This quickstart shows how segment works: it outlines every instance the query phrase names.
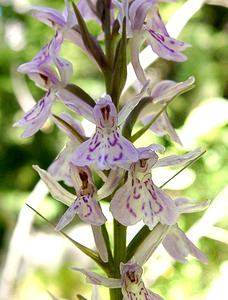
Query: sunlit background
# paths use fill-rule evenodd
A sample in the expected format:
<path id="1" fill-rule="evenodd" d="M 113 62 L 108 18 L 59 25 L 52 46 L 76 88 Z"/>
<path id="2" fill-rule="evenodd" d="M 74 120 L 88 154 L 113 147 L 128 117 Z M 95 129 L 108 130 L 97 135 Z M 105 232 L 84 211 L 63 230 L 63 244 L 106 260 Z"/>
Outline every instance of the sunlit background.
<path id="1" fill-rule="evenodd" d="M 40 99 L 43 92 L 24 76 L 17 74 L 16 70 L 19 65 L 32 59 L 43 45 L 49 41 L 53 34 L 51 29 L 40 23 L 27 13 L 31 5 L 51 6 L 60 9 L 64 6 L 62 0 L 0 0 L 0 127 L 1 131 L 0 154 L 0 262 L 1 269 L 0 282 L 0 300 L 49 300 L 47 289 L 60 298 L 75 299 L 78 292 L 90 299 L 91 287 L 85 284 L 85 279 L 70 269 L 71 266 L 95 268 L 93 264 L 68 241 L 56 233 L 50 226 L 24 206 L 25 200 L 35 207 L 51 221 L 55 224 L 66 208 L 49 196 L 42 199 L 46 192 L 44 185 L 40 184 L 34 188 L 39 179 L 31 165 L 36 164 L 45 169 L 53 160 L 64 144 L 66 138 L 51 122 L 47 122 L 42 130 L 31 138 L 24 140 L 20 139 L 21 129 L 12 128 L 12 124 L 22 116 L 22 108 L 27 111 L 33 104 L 34 100 Z M 147 145 L 153 142 L 159 142 L 167 147 L 167 154 L 182 153 L 186 150 L 191 150 L 199 146 L 208 151 L 203 157 L 169 183 L 166 188 L 173 197 L 183 195 L 201 201 L 208 199 L 213 201 L 207 212 L 181 216 L 179 225 L 208 257 L 209 265 L 204 265 L 191 258 L 188 264 L 175 263 L 161 247 L 145 266 L 144 278 L 148 286 L 167 300 L 210 300 L 214 299 L 227 300 L 228 290 L 228 186 L 228 132 L 227 128 L 228 112 L 228 104 L 226 99 L 228 94 L 228 1 L 214 0 L 197 12 L 183 30 L 180 38 L 193 46 L 186 51 L 189 60 L 180 64 L 159 59 L 150 66 L 147 73 L 154 83 L 162 79 L 181 81 L 186 80 L 191 75 L 196 76 L 196 85 L 194 89 L 179 97 L 169 106 L 169 115 L 183 142 L 184 149 L 170 142 L 168 138 L 159 138 L 148 132 L 137 142 L 136 146 Z M 74 76 L 72 81 L 83 88 L 95 98 L 105 93 L 102 78 L 94 64 L 75 46 L 69 43 L 65 43 L 62 50 L 62 55 L 74 63 Z M 94 243 L 89 225 L 82 225 L 76 220 L 72 225 L 67 227 L 67 232 L 75 239 L 91 247 Z M 178 1 L 178 3 L 161 4 L 161 11 L 163 18 L 168 21 L 172 15 L 185 1 Z M 162 184 L 179 169 L 167 169 L 154 174 L 155 183 Z M 95 35 L 99 35 L 99 29 L 95 23 L 89 22 L 90 30 Z M 123 101 L 136 92 L 131 88 L 123 95 Z M 103 299 L 108 299 L 108 291 L 103 288 L 99 290 Z M 87 133 L 91 135 L 90 125 L 83 121 Z M 58 113 L 64 107 L 57 105 L 55 109 Z M 136 231 L 138 227 L 129 232 Z"/>

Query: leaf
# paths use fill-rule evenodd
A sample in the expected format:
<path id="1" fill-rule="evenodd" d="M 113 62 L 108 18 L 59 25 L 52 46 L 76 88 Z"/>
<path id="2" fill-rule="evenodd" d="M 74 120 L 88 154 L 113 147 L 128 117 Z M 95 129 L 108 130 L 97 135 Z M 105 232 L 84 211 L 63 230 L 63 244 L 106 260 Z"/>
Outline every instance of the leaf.
<path id="1" fill-rule="evenodd" d="M 63 231 L 62 230 L 57 232 L 61 233 L 65 238 L 66 238 L 75 246 L 85 254 L 95 261 L 98 265 L 100 265 L 104 270 L 106 265 L 103 263 L 98 254 L 89 248 L 79 243 L 74 240 Z M 55 228 L 55 225 L 47 219 L 41 214 L 28 204 L 26 203 L 27 206 L 31 209 L 39 216 L 44 220 L 53 228 Z"/>
<path id="2" fill-rule="evenodd" d="M 100 68 L 103 72 L 107 71 L 108 67 L 108 64 L 105 56 L 102 49 L 97 41 L 89 32 L 87 28 L 86 24 L 77 7 L 73 1 L 72 2 L 73 8 L 79 25 L 82 38 L 83 41 L 85 46 L 89 52 L 94 58 L 98 64 Z"/>
<path id="3" fill-rule="evenodd" d="M 85 102 L 91 106 L 94 107 L 96 103 L 95 102 L 93 98 L 82 89 L 78 86 L 74 84 L 69 84 L 64 88 L 67 90 L 71 93 L 78 97 Z"/>
<path id="4" fill-rule="evenodd" d="M 127 53 L 126 49 L 127 47 L 126 26 L 126 18 L 124 18 L 123 25 L 122 36 L 117 47 L 114 62 L 114 67 L 111 86 L 111 96 L 114 103 L 117 104 L 120 96 L 125 84 L 127 76 Z"/>
<path id="5" fill-rule="evenodd" d="M 80 135 L 76 130 L 75 128 L 74 128 L 68 123 L 60 117 L 54 114 L 52 114 L 52 117 L 58 121 L 56 122 L 58 122 L 69 131 L 70 131 L 80 143 L 83 143 L 85 140 L 85 138 Z"/>
<path id="6" fill-rule="evenodd" d="M 122 135 L 128 139 L 131 137 L 133 128 L 137 120 L 140 113 L 147 104 L 152 100 L 151 97 L 146 97 L 142 99 L 138 104 L 132 111 L 127 118 L 124 124 L 122 131 Z"/>

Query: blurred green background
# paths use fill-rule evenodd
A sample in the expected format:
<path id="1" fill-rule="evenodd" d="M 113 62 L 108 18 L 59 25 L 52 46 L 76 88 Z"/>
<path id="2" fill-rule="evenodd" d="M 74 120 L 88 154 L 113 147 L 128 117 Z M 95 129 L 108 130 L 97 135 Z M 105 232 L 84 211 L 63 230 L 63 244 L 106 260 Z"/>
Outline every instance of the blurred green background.
<path id="1" fill-rule="evenodd" d="M 150 133 L 145 134 L 136 145 L 158 142 L 167 146 L 167 154 L 182 153 L 197 146 L 207 150 L 205 156 L 166 186 L 173 197 L 183 195 L 201 201 L 207 199 L 214 201 L 203 218 L 203 213 L 182 216 L 179 225 L 194 239 L 199 241 L 197 245 L 208 256 L 209 264 L 204 266 L 192 258 L 187 264 L 173 263 L 165 253 L 160 252 L 145 266 L 145 277 L 149 287 L 153 282 L 153 289 L 167 300 L 194 300 L 213 299 L 218 296 L 220 300 L 227 300 L 228 264 L 228 221 L 227 217 L 228 207 L 227 201 L 228 191 L 226 187 L 228 176 L 228 133 L 227 126 L 228 112 L 226 99 L 228 94 L 228 38 L 228 9 L 223 6 L 206 4 L 190 21 L 181 34 L 181 39 L 193 45 L 186 52 L 188 60 L 182 64 L 160 60 L 156 61 L 147 71 L 153 82 L 162 79 L 182 81 L 191 75 L 196 76 L 196 87 L 189 92 L 178 97 L 169 107 L 169 114 L 183 141 L 184 149 L 170 142 L 168 138 L 159 138 Z M 12 124 L 23 115 L 17 100 L 40 99 L 43 93 L 35 84 L 15 71 L 19 65 L 32 59 L 43 45 L 49 41 L 53 34 L 52 30 L 36 20 L 26 12 L 29 5 L 41 5 L 54 7 L 59 9 L 63 7 L 63 1 L 0 0 L 0 128 L 1 132 L 0 155 L 0 256 L 1 273 L 0 299 L 21 300 L 49 299 L 46 290 L 50 291 L 62 298 L 75 299 L 76 292 L 90 296 L 90 287 L 84 284 L 84 278 L 70 270 L 71 266 L 94 266 L 70 244 L 55 232 L 41 219 L 35 218 L 30 232 L 25 239 L 27 222 L 31 216 L 21 225 L 23 235 L 17 234 L 12 245 L 12 235 L 21 209 L 38 180 L 38 176 L 30 165 L 37 164 L 44 169 L 48 167 L 62 147 L 66 139 L 50 121 L 43 129 L 31 138 L 24 140 L 20 139 L 21 129 L 12 128 Z M 74 76 L 72 81 L 83 88 L 95 98 L 100 96 L 105 91 L 102 78 L 97 69 L 76 46 L 66 42 L 62 50 L 63 57 L 71 60 L 74 66 Z M 55 223 L 66 208 L 49 197 L 44 200 L 37 209 Z M 163 5 L 160 10 L 164 19 L 168 21 L 175 11 L 184 1 Z M 88 225 L 80 228 L 83 235 L 72 230 L 72 234 L 75 239 L 87 236 L 85 242 L 91 243 Z M 177 170 L 172 169 L 163 174 L 157 174 L 157 180 L 162 183 Z M 94 22 L 89 23 L 91 32 L 98 36 L 99 29 Z M 127 99 L 134 91 L 130 89 L 122 98 Z M 102 289 L 102 299 L 106 299 L 108 290 Z M 57 105 L 55 109 L 60 112 L 63 106 Z M 195 228 L 190 229 L 194 222 L 198 222 Z"/>

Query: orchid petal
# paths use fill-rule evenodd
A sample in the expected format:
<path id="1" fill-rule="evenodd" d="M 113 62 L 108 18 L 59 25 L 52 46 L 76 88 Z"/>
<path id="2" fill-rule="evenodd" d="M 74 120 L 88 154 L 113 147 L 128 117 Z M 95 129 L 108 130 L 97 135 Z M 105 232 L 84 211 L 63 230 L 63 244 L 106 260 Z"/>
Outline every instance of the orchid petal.
<path id="1" fill-rule="evenodd" d="M 40 21 L 53 28 L 62 28 L 66 25 L 66 21 L 64 19 L 62 15 L 62 13 L 57 10 L 47 7 L 38 6 L 34 6 L 31 11 L 32 15 Z"/>
<path id="2" fill-rule="evenodd" d="M 175 201 L 175 203 L 180 214 L 186 213 L 190 213 L 199 212 L 204 210 L 208 208 L 211 202 L 210 200 L 206 201 L 203 201 L 199 203 L 197 203 L 194 201 L 190 199 L 186 198 L 176 198 Z"/>
<path id="3" fill-rule="evenodd" d="M 98 191 L 98 197 L 101 199 L 105 198 L 112 194 L 115 189 L 118 185 L 124 174 L 124 170 L 121 168 L 117 168 L 111 170 L 108 177 L 103 185 Z"/>
<path id="4" fill-rule="evenodd" d="M 188 152 L 182 155 L 174 155 L 168 156 L 164 158 L 159 159 L 154 166 L 155 167 L 162 167 L 169 166 L 180 165 L 188 162 L 193 160 L 203 152 L 199 149 L 201 148 L 196 148 L 195 150 Z"/>
<path id="5" fill-rule="evenodd" d="M 134 257 L 138 264 L 142 266 L 151 256 L 163 240 L 167 234 L 170 228 L 170 226 L 159 223 L 144 240 L 137 249 L 134 255 Z"/>
<path id="6" fill-rule="evenodd" d="M 77 6 L 78 8 L 78 9 L 83 17 L 83 19 L 87 21 L 88 20 L 94 20 L 98 22 L 100 24 L 101 22 L 96 13 L 96 4 L 97 0 L 88 1 L 82 0 L 80 0 Z M 88 3 L 89 2 L 91 3 Z"/>
<path id="7" fill-rule="evenodd" d="M 93 195 L 87 195 L 81 196 L 77 198 L 76 199 L 66 211 L 61 218 L 56 227 L 56 230 L 59 231 L 61 230 L 72 221 L 76 213 L 77 215 L 78 213 L 79 218 L 83 221 L 90 224 L 99 226 L 105 223 L 106 219 L 102 212 L 100 207 L 98 203 L 93 197 Z"/>
<path id="8" fill-rule="evenodd" d="M 152 125 L 150 128 L 151 130 L 159 136 L 169 135 L 170 139 L 176 142 L 181 145 L 182 145 L 180 139 L 175 130 L 170 122 L 166 112 L 163 112 L 158 118 Z M 152 121 L 157 115 L 156 113 L 154 114 L 152 114 L 148 117 L 143 118 L 142 120 L 145 125 L 146 125 Z"/>
<path id="9" fill-rule="evenodd" d="M 167 80 L 161 81 L 155 86 L 151 93 L 151 97 L 153 98 L 153 103 L 164 102 L 168 102 L 181 93 L 191 88 L 195 81 L 195 79 L 193 75 L 186 80 L 182 82 L 176 82 Z"/>
<path id="10" fill-rule="evenodd" d="M 173 226 L 171 230 L 167 235 L 163 242 L 163 245 L 170 255 L 176 260 L 182 262 L 186 262 L 187 260 L 187 256 L 190 254 L 199 260 L 204 263 L 207 263 L 207 257 L 190 241 L 182 230 L 177 226 Z"/>
<path id="11" fill-rule="evenodd" d="M 76 271 L 80 272 L 86 276 L 86 281 L 94 285 L 101 285 L 110 288 L 119 288 L 121 287 L 121 283 L 120 279 L 111 278 L 107 278 L 97 274 L 94 272 L 89 271 L 85 269 L 79 268 L 71 268 L 75 271 Z"/>
<path id="12" fill-rule="evenodd" d="M 67 107 L 74 111 L 80 115 L 81 115 L 90 121 L 90 122 L 95 123 L 95 121 L 93 115 L 93 108 L 84 101 L 66 89 L 63 89 L 59 91 L 58 90 L 57 94 Z"/>
<path id="13" fill-rule="evenodd" d="M 12 125 L 15 127 L 21 127 L 25 129 L 22 135 L 21 136 L 22 138 L 26 138 L 30 137 L 38 131 L 44 124 L 48 118 L 51 112 L 52 105 L 55 100 L 55 95 L 49 92 L 31 109 L 19 120 L 15 123 Z"/>
<path id="14" fill-rule="evenodd" d="M 60 152 L 58 155 L 49 167 L 48 172 L 54 177 L 56 181 L 64 181 L 65 184 L 69 186 L 73 186 L 72 180 L 70 174 L 70 163 L 77 144 L 72 142 L 68 142 Z"/>
<path id="15" fill-rule="evenodd" d="M 128 103 L 124 105 L 118 114 L 118 125 L 122 124 L 127 118 L 131 112 L 138 104 L 146 92 L 149 85 L 149 81 L 147 81 L 144 85 L 140 92 L 132 99 L 127 102 Z"/>
<path id="16" fill-rule="evenodd" d="M 91 225 L 92 228 L 94 239 L 99 255 L 103 262 L 108 262 L 108 254 L 107 249 L 102 232 L 101 227 L 102 226 L 97 226 Z"/>
<path id="17" fill-rule="evenodd" d="M 175 224 L 177 221 L 179 214 L 174 202 L 168 195 L 149 181 L 149 182 L 146 183 L 146 190 L 144 187 L 145 194 L 145 198 L 144 198 L 142 206 L 143 216 L 144 223 L 148 226 L 151 231 L 155 225 L 159 222 L 163 223 L 161 224 L 171 225 Z"/>
<path id="18" fill-rule="evenodd" d="M 179 41 L 156 32 L 151 29 L 146 29 L 147 35 L 146 35 L 148 43 L 150 44 L 153 50 L 158 56 L 163 58 L 169 60 L 180 62 L 187 60 L 187 58 L 184 54 L 180 53 L 188 47 L 191 46 L 183 41 Z"/>
<path id="19" fill-rule="evenodd" d="M 144 200 L 144 190 L 142 189 L 142 185 L 136 185 L 136 183 L 132 189 L 132 187 L 129 179 L 120 189 L 118 189 L 114 195 L 110 204 L 110 210 L 114 218 L 120 223 L 126 226 L 134 225 L 135 224 L 142 219 L 142 209 L 141 209 L 143 198 Z"/>
<path id="20" fill-rule="evenodd" d="M 62 187 L 49 173 L 42 169 L 37 166 L 33 166 L 33 167 L 38 173 L 43 182 L 46 184 L 49 190 L 49 191 L 53 198 L 63 203 L 68 206 L 70 206 L 75 199 L 75 195 L 72 194 Z"/>
<path id="21" fill-rule="evenodd" d="M 145 38 L 140 33 L 138 34 L 134 34 L 131 43 L 131 59 L 132 65 L 134 69 L 136 75 L 141 84 L 145 84 L 146 80 L 147 81 L 145 73 L 140 63 L 139 56 L 140 50 L 143 42 Z"/>
<path id="22" fill-rule="evenodd" d="M 157 6 L 154 6 L 152 11 L 152 15 L 150 19 L 145 27 L 145 34 L 147 38 L 148 43 L 150 44 L 154 52 L 159 56 L 163 58 L 168 60 L 179 61 L 184 61 L 188 58 L 183 54 L 180 52 L 184 51 L 187 47 L 191 46 L 190 45 L 182 41 L 175 40 L 175 39 L 170 37 L 163 23 L 158 10 Z"/>

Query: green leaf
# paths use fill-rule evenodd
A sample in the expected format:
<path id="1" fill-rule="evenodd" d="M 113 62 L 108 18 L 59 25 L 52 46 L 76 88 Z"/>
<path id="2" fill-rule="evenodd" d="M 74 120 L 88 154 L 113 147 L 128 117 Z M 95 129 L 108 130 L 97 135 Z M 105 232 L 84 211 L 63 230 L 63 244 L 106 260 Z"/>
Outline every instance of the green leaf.
<path id="1" fill-rule="evenodd" d="M 152 100 L 152 98 L 150 97 L 146 97 L 142 99 L 129 115 L 124 124 L 122 131 L 122 135 L 128 139 L 132 138 L 131 137 L 133 128 L 137 120 L 140 113 L 146 105 L 150 103 Z"/>
<path id="2" fill-rule="evenodd" d="M 95 102 L 93 98 L 82 89 L 78 86 L 74 84 L 68 84 L 64 89 L 68 90 L 71 93 L 78 97 L 89 105 L 93 107 L 94 107 L 96 103 Z"/>
<path id="3" fill-rule="evenodd" d="M 105 265 L 96 252 L 85 246 L 79 243 L 74 240 L 63 231 L 61 230 L 62 231 L 57 231 L 61 234 L 67 239 L 75 246 L 85 254 L 95 261 L 98 265 L 100 265 L 103 269 L 107 269 L 105 267 Z M 39 216 L 44 220 L 53 228 L 55 228 L 55 225 L 47 219 L 41 214 L 28 204 L 26 203 L 27 206 L 31 209 Z"/>
<path id="4" fill-rule="evenodd" d="M 68 123 L 60 117 L 54 114 L 52 114 L 52 117 L 64 127 L 74 135 L 77 140 L 81 143 L 83 143 L 85 140 L 85 138 L 78 133 L 75 128 L 74 128 Z"/>
<path id="5" fill-rule="evenodd" d="M 149 226 L 144 225 L 135 236 L 128 245 L 127 250 L 127 261 L 133 256 L 136 251 L 138 247 L 150 233 L 151 232 L 148 227 Z"/>
<path id="6" fill-rule="evenodd" d="M 102 49 L 97 41 L 89 32 L 87 28 L 86 24 L 77 7 L 73 1 L 72 2 L 73 8 L 78 22 L 82 39 L 86 48 L 93 57 L 98 64 L 100 68 L 103 72 L 104 73 L 106 72 L 108 68 L 108 64 L 105 56 Z"/>
<path id="7" fill-rule="evenodd" d="M 114 62 L 114 68 L 112 77 L 111 90 L 111 96 L 113 101 L 117 106 L 122 91 L 124 87 L 126 81 L 127 75 L 127 53 L 126 49 L 127 47 L 126 26 L 126 19 L 125 17 L 123 23 L 122 36 L 116 49 L 116 52 Z"/>

